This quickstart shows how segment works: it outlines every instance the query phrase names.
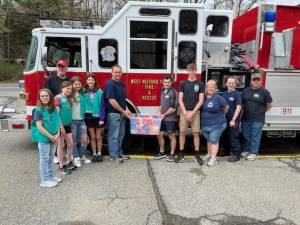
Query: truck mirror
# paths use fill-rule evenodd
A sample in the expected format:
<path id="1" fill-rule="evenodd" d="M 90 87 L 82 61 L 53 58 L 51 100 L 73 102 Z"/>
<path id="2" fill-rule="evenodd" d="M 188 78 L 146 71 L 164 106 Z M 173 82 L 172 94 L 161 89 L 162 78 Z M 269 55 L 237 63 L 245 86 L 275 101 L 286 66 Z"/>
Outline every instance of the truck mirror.
<path id="1" fill-rule="evenodd" d="M 43 67 L 46 67 L 47 65 L 47 52 L 48 48 L 47 47 L 43 47 L 42 51 L 42 55 L 41 60 Z"/>
<path id="2" fill-rule="evenodd" d="M 208 26 L 207 24 L 206 31 L 207 36 L 208 35 L 212 32 L 213 28 L 213 24 L 209 24 Z"/>

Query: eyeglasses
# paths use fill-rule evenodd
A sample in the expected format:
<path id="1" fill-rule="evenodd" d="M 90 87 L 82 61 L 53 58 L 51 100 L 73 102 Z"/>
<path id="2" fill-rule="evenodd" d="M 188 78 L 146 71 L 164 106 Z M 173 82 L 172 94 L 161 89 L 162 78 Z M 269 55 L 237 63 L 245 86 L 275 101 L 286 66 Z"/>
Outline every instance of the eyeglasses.
<path id="1" fill-rule="evenodd" d="M 51 97 L 49 95 L 40 95 L 41 98 Z"/>

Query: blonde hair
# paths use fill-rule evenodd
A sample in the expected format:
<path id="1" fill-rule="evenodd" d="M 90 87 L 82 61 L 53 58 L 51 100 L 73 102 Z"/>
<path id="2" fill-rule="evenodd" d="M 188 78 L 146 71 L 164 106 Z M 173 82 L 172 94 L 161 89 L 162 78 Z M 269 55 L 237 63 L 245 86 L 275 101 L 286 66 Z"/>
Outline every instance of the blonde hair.
<path id="1" fill-rule="evenodd" d="M 215 80 L 210 80 L 206 83 L 206 87 L 211 84 L 212 85 L 214 85 L 216 91 L 217 89 L 218 91 L 218 87 L 217 84 Z"/>

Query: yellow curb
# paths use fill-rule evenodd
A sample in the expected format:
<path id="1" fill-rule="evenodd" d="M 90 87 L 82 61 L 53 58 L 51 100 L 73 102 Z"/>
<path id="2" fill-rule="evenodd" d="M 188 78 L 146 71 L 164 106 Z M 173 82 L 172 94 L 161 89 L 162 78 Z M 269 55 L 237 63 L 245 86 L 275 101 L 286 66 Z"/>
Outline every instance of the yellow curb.
<path id="1" fill-rule="evenodd" d="M 275 155 L 259 155 L 258 158 L 300 158 L 300 154 L 277 154 Z M 145 155 L 129 155 L 131 159 L 142 159 L 153 160 L 154 158 L 153 156 Z M 192 155 L 185 155 L 185 158 L 190 159 L 194 159 L 194 156 Z M 220 158 L 229 158 L 229 156 L 225 156 L 227 157 L 217 157 Z"/>

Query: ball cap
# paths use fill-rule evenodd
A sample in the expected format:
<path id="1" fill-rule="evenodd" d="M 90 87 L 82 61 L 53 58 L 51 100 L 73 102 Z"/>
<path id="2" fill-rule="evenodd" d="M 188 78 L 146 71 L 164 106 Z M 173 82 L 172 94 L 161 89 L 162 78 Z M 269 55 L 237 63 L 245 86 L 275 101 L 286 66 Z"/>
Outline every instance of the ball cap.
<path id="1" fill-rule="evenodd" d="M 257 73 L 253 74 L 252 75 L 252 80 L 260 80 L 261 79 L 261 75 Z"/>
<path id="2" fill-rule="evenodd" d="M 67 67 L 67 62 L 63 60 L 58 60 L 56 63 L 57 66 L 62 66 L 63 68 Z"/>

